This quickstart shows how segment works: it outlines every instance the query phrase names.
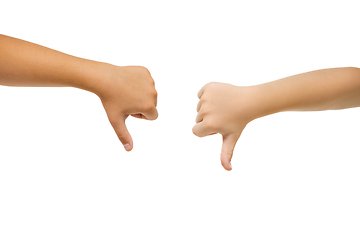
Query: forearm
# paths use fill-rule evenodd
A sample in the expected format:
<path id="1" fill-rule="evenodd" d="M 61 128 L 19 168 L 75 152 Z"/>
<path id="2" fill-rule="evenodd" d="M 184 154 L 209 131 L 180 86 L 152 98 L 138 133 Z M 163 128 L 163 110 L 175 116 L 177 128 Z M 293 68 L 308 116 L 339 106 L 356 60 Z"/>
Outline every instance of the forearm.
<path id="1" fill-rule="evenodd" d="M 199 101 L 197 108 L 196 124 L 193 128 L 193 133 L 197 136 L 202 137 L 214 134 L 219 133 L 223 136 L 223 143 L 221 153 L 221 163 L 226 170 L 231 170 L 232 167 L 230 163 L 236 143 L 247 124 L 257 118 L 278 112 L 285 111 L 309 111 L 347 108 L 360 106 L 360 69 L 354 68 L 339 68 L 335 69 L 326 69 L 300 74 L 275 81 L 253 86 L 239 87 L 233 85 L 221 83 L 209 83 L 202 87 L 198 93 Z"/>
<path id="2" fill-rule="evenodd" d="M 348 67 L 350 68 L 340 68 L 326 69 L 314 71 L 292 76 L 275 81 L 254 86 L 259 96 L 259 109 L 257 113 L 257 118 L 274 113 L 284 111 L 306 111 L 329 110 L 348 108 L 360 106 L 360 69 Z"/>
<path id="3" fill-rule="evenodd" d="M 15 86 L 39 86 L 60 87 L 64 86 L 75 87 L 90 91 L 98 95 L 101 100 L 110 122 L 114 129 L 119 139 L 123 143 L 125 150 L 130 151 L 133 147 L 133 141 L 125 125 L 125 121 L 129 115 L 139 118 L 153 120 L 157 118 L 158 114 L 156 109 L 157 99 L 157 93 L 154 86 L 154 81 L 151 76 L 149 71 L 145 67 L 137 66 L 128 66 L 122 67 L 109 64 L 84 59 L 72 56 L 41 46 L 32 43 L 9 37 L 0 34 L 0 85 Z"/>
<path id="4" fill-rule="evenodd" d="M 72 56 L 32 43 L 11 37 L 0 35 L 0 84 L 10 86 L 34 86 L 43 87 L 66 86 L 75 87 L 97 93 L 102 79 L 101 75 L 107 71 L 103 71 L 109 66 L 106 64 L 84 59 Z"/>

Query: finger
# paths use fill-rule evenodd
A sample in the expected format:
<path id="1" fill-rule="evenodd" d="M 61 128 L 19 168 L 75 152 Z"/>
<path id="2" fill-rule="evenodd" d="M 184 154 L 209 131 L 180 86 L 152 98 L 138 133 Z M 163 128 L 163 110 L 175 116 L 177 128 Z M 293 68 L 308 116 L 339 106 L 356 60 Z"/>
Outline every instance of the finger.
<path id="1" fill-rule="evenodd" d="M 205 88 L 206 85 L 204 86 L 199 90 L 198 95 L 198 97 L 200 100 L 204 92 Z"/>
<path id="2" fill-rule="evenodd" d="M 154 106 L 157 107 L 157 103 L 158 93 L 154 88 L 153 94 L 154 100 Z"/>
<path id="3" fill-rule="evenodd" d="M 123 145 L 126 151 L 131 151 L 133 147 L 133 141 L 131 136 L 125 124 L 125 119 L 124 119 L 115 124 L 113 124 L 113 127 L 119 139 Z"/>
<path id="4" fill-rule="evenodd" d="M 197 112 L 199 112 L 201 107 L 202 103 L 200 100 L 197 105 Z"/>
<path id="5" fill-rule="evenodd" d="M 150 109 L 149 109 L 145 111 L 142 113 L 141 114 L 148 120 L 153 120 L 157 119 L 158 116 L 158 112 L 156 108 L 155 107 Z"/>
<path id="6" fill-rule="evenodd" d="M 140 114 L 130 114 L 131 116 L 137 118 L 141 119 L 145 119 L 145 116 L 139 113 Z"/>
<path id="7" fill-rule="evenodd" d="M 196 123 L 199 123 L 203 121 L 203 115 L 200 113 L 198 113 L 196 117 Z"/>
<path id="8" fill-rule="evenodd" d="M 205 125 L 203 120 L 202 122 L 200 122 L 196 124 L 195 125 L 192 130 L 194 134 L 195 135 L 199 137 L 203 137 L 217 133 L 217 132 L 212 129 L 211 129 L 207 127 L 206 128 L 206 123 Z"/>
<path id="9" fill-rule="evenodd" d="M 235 134 L 231 134 L 229 135 L 223 136 L 223 142 L 221 154 L 221 163 L 224 168 L 229 171 L 232 170 L 231 160 L 232 158 L 234 149 L 236 144 L 239 137 Z"/>
<path id="10" fill-rule="evenodd" d="M 143 67 L 147 75 L 148 74 L 149 75 L 151 80 L 150 80 L 153 85 L 154 86 L 155 86 L 155 82 L 152 76 L 150 71 L 145 67 Z"/>

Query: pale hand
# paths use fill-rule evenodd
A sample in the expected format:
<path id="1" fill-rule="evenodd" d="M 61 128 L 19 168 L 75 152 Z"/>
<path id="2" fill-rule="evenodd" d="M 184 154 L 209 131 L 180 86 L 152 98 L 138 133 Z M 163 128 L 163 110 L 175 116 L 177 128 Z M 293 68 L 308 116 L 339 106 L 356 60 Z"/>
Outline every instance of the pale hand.
<path id="1" fill-rule="evenodd" d="M 198 96 L 200 100 L 197 107 L 196 125 L 193 128 L 193 133 L 197 136 L 202 137 L 214 134 L 219 133 L 223 136 L 223 142 L 221 154 L 221 165 L 227 170 L 232 170 L 231 160 L 235 146 L 243 130 L 248 123 L 254 119 L 256 115 L 254 109 L 254 100 L 253 89 L 250 87 L 239 87 L 228 84 L 220 83 L 208 83 L 199 91 Z"/>

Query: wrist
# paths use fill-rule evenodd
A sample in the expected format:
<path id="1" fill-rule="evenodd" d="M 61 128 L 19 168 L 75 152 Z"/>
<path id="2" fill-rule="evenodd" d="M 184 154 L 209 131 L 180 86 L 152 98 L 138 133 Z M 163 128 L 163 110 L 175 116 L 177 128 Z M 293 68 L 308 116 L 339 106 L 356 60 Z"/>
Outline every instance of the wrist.
<path id="1" fill-rule="evenodd" d="M 274 87 L 274 86 L 269 85 L 269 83 L 264 83 L 266 84 L 263 84 L 251 86 L 249 88 L 251 92 L 252 98 L 251 97 L 252 105 L 251 103 L 252 109 L 252 120 L 276 113 L 282 111 L 282 106 L 285 102 L 279 98 L 277 91 Z"/>
<path id="2" fill-rule="evenodd" d="M 106 90 L 108 87 L 113 65 L 107 63 L 99 62 L 94 61 L 85 59 L 78 59 L 79 63 L 74 65 L 77 69 L 75 75 L 74 73 L 75 78 L 69 84 L 69 86 L 79 88 L 93 93 L 99 96 L 99 97 L 104 95 Z"/>
<path id="3" fill-rule="evenodd" d="M 265 94 L 263 93 L 264 89 L 263 89 L 257 85 L 252 86 L 237 86 L 236 89 L 236 95 L 235 93 L 236 99 L 232 100 L 234 104 L 231 107 L 232 111 L 231 115 L 236 116 L 236 118 L 240 120 L 244 123 L 248 123 L 258 118 L 268 115 L 270 110 L 268 108 L 267 101 Z M 231 97 L 230 93 L 229 94 Z"/>

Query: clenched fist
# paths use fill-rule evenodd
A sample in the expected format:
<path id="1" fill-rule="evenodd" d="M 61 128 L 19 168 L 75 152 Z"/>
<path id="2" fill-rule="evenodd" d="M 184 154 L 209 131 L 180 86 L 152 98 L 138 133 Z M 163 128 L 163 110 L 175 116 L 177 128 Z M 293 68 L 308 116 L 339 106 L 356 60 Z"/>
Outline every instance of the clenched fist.
<path id="1" fill-rule="evenodd" d="M 106 111 L 108 118 L 118 137 L 128 152 L 133 149 L 133 140 L 126 127 L 125 122 L 126 118 L 130 115 L 141 119 L 154 120 L 159 116 L 156 108 L 157 102 L 157 93 L 155 89 L 154 82 L 149 72 L 145 67 L 135 66 L 121 67 L 110 65 L 111 68 L 108 75 L 108 78 L 103 85 L 102 89 L 99 94 L 98 94 Z"/>
<path id="2" fill-rule="evenodd" d="M 219 83 L 208 83 L 199 91 L 198 96 L 200 100 L 197 106 L 196 124 L 193 128 L 193 133 L 198 136 L 202 137 L 214 134 L 219 133 L 223 136 L 223 144 L 221 154 L 221 160 L 222 166 L 227 170 L 232 170 L 231 160 L 236 143 L 246 125 L 252 120 L 256 118 L 256 112 L 254 109 L 254 100 L 253 89 L 250 87 L 237 87 L 229 84 Z"/>
<path id="3" fill-rule="evenodd" d="M 133 142 L 125 124 L 125 119 L 130 115 L 134 117 L 152 120 L 156 119 L 158 115 L 156 108 L 157 100 L 157 93 L 154 86 L 154 81 L 146 68 L 137 66 L 121 67 L 109 64 L 76 57 L 35 44 L 25 41 L 0 34 L 0 85 L 14 86 L 59 87 L 74 87 L 83 89 L 97 94 L 100 98 L 105 109 L 110 122 L 126 150 L 129 151 L 133 148 Z"/>

